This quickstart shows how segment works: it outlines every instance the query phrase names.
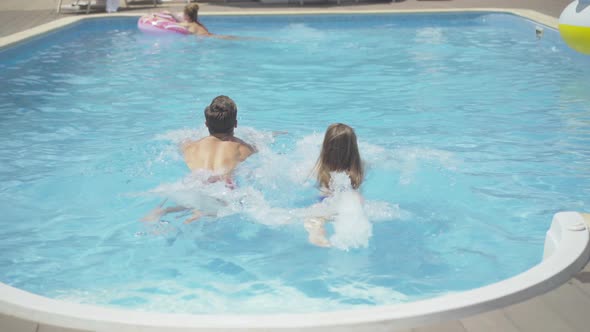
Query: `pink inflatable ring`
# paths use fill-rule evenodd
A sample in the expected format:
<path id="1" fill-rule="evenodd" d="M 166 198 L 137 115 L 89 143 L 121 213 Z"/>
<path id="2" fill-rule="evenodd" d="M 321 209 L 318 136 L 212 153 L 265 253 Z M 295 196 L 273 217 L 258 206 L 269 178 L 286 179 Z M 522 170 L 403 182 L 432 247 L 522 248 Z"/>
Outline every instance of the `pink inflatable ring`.
<path id="1" fill-rule="evenodd" d="M 164 13 L 158 13 L 154 14 L 151 14 L 140 17 L 138 21 L 138 28 L 142 31 L 146 33 L 161 34 L 169 34 L 171 33 L 187 35 L 185 34 L 191 34 L 187 27 L 180 25 L 178 21 L 172 15 Z"/>

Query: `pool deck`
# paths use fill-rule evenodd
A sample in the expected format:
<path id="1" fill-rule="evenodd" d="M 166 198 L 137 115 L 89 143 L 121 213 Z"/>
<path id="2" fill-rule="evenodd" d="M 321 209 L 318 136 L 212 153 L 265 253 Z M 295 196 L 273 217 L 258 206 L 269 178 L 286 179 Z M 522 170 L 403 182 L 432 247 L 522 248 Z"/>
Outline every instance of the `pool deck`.
<path id="1" fill-rule="evenodd" d="M 564 285 L 550 292 L 522 303 L 455 321 L 444 322 L 434 325 L 404 330 L 415 332 L 516 332 L 577 332 L 590 331 L 590 263 L 585 268 Z M 266 12 L 306 12 L 311 10 L 320 12 L 375 11 L 388 11 L 476 9 L 504 8 L 538 12 L 549 18 L 555 23 L 560 13 L 571 0 L 435 0 L 425 1 L 411 0 L 396 2 L 363 2 L 358 4 L 350 0 L 342 0 L 342 5 L 337 5 L 335 1 L 317 2 L 299 6 L 297 1 L 291 0 L 292 4 L 265 4 L 253 1 L 238 1 L 228 0 L 227 2 L 219 1 L 201 3 L 201 13 L 233 13 L 238 12 L 242 14 Z M 0 39 L 11 38 L 64 18 L 79 17 L 84 14 L 68 10 L 68 5 L 74 1 L 63 0 L 62 13 L 56 14 L 57 0 L 0 0 Z M 123 14 L 135 14 L 165 9 L 173 11 L 181 10 L 184 5 L 184 1 L 165 2 L 154 9 L 150 1 L 130 1 L 130 8 L 125 8 L 123 0 L 119 12 Z M 15 328 L 6 317 L 0 315 L 0 332 L 12 332 Z M 30 331 L 74 332 L 78 331 L 38 326 Z M 89 15 L 96 15 L 101 11 L 97 8 Z"/>

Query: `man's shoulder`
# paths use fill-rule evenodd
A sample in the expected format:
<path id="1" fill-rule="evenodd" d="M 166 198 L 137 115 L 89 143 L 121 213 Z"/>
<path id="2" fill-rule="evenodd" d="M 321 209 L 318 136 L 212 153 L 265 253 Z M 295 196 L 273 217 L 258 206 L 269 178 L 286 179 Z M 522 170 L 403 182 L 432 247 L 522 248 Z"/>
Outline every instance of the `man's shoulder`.
<path id="1" fill-rule="evenodd" d="M 236 141 L 235 141 L 238 146 L 239 151 L 240 149 L 240 153 L 244 159 L 245 158 L 246 158 L 257 151 L 255 147 L 236 137 L 235 136 Z"/>
<path id="2" fill-rule="evenodd" d="M 184 141 L 181 143 L 181 147 L 183 150 L 192 149 L 198 148 L 198 147 L 209 144 L 208 141 L 208 137 L 206 137 L 196 140 L 188 140 Z"/>
<path id="3" fill-rule="evenodd" d="M 246 144 L 243 140 L 235 136 L 232 136 L 231 140 L 230 141 L 234 143 L 239 144 L 241 145 Z"/>

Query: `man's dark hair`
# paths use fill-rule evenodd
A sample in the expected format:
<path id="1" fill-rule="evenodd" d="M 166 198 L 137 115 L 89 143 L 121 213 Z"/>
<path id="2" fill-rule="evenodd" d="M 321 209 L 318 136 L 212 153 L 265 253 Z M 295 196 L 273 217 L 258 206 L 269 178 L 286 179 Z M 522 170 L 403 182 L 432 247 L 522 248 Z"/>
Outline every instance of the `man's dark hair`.
<path id="1" fill-rule="evenodd" d="M 210 105 L 205 108 L 204 112 L 207 125 L 210 134 L 232 134 L 236 124 L 237 110 L 236 104 L 234 102 L 231 98 L 222 95 L 214 98 Z"/>

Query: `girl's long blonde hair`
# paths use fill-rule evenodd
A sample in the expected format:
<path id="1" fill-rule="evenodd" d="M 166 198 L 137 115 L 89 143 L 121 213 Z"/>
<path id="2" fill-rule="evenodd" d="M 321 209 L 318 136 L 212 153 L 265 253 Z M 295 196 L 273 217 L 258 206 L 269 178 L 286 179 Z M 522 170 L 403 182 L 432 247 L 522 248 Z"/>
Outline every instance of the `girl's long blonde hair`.
<path id="1" fill-rule="evenodd" d="M 358 148 L 356 135 L 353 129 L 347 125 L 338 123 L 329 126 L 325 134 L 320 155 L 317 161 L 314 169 L 317 175 L 317 180 L 321 187 L 329 189 L 330 179 L 330 172 L 346 172 L 350 179 L 353 188 L 358 190 L 363 180 L 364 172 Z"/>
<path id="2" fill-rule="evenodd" d="M 199 23 L 198 17 L 199 5 L 196 3 L 191 3 L 193 4 L 186 5 L 184 9 L 184 14 L 188 16 L 192 21 L 192 22 Z"/>

